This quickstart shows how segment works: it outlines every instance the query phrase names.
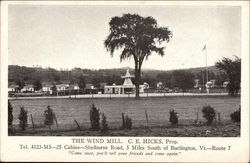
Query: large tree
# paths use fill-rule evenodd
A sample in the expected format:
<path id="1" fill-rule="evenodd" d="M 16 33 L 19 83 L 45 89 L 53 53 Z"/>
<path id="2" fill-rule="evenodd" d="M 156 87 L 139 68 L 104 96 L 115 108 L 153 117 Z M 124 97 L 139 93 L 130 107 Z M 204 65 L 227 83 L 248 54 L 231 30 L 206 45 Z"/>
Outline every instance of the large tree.
<path id="1" fill-rule="evenodd" d="M 112 57 L 115 50 L 119 49 L 122 51 L 120 55 L 120 61 L 133 57 L 135 65 L 135 78 L 136 94 L 136 98 L 140 97 L 139 96 L 139 85 L 141 78 L 141 69 L 143 61 L 148 59 L 149 56 L 154 52 L 162 56 L 164 55 L 164 47 L 159 45 L 164 41 L 168 42 L 172 35 L 171 31 L 166 27 L 158 27 L 157 22 L 153 17 L 143 17 L 139 15 L 135 14 L 125 14 L 121 17 L 113 17 L 109 23 L 110 27 L 110 32 L 107 38 L 104 43 L 105 47 L 110 53 Z"/>
<path id="2" fill-rule="evenodd" d="M 78 84 L 80 88 L 81 90 L 82 88 L 82 92 L 86 86 L 86 82 L 84 76 L 82 75 L 80 75 L 78 80 Z"/>
<path id="3" fill-rule="evenodd" d="M 9 100 L 8 101 L 8 126 L 11 127 L 12 127 L 13 117 L 13 108 Z"/>
<path id="4" fill-rule="evenodd" d="M 183 94 L 187 89 L 189 89 L 193 88 L 194 84 L 194 76 L 191 72 L 182 70 L 177 70 L 172 73 L 172 77 L 173 77 L 175 82 L 171 84 L 175 85 L 174 86 L 179 88 L 182 89 Z"/>
<path id="5" fill-rule="evenodd" d="M 18 85 L 18 91 L 20 91 L 25 85 L 24 81 L 22 80 L 18 80 L 14 83 L 17 85 Z"/>
<path id="6" fill-rule="evenodd" d="M 34 90 L 36 91 L 40 91 L 38 90 L 42 89 L 42 85 L 40 80 L 38 79 L 33 82 Z"/>
<path id="7" fill-rule="evenodd" d="M 169 88 L 173 88 L 173 83 L 171 82 L 172 76 L 172 74 L 168 72 L 162 72 L 164 73 L 160 73 L 155 77 L 159 80 L 157 81 L 162 81 L 165 87 Z"/>
<path id="8" fill-rule="evenodd" d="M 240 90 L 241 76 L 241 59 L 236 56 L 234 60 L 229 58 L 224 57 L 222 60 L 216 62 L 215 66 L 219 69 L 224 71 L 227 75 L 227 77 L 229 81 L 229 83 L 227 87 L 228 91 L 230 95 L 237 95 L 239 90 Z"/>

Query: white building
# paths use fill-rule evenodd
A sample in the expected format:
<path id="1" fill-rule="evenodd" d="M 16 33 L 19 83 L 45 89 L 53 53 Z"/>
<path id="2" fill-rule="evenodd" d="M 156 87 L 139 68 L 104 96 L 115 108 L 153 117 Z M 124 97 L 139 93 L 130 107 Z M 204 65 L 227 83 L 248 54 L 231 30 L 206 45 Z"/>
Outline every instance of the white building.
<path id="1" fill-rule="evenodd" d="M 94 85 L 90 83 L 87 83 L 85 87 L 86 90 L 92 90 L 96 89 Z"/>
<path id="2" fill-rule="evenodd" d="M 158 89 L 162 89 L 163 87 L 163 83 L 162 82 L 158 82 L 156 85 L 156 86 Z"/>
<path id="3" fill-rule="evenodd" d="M 223 88 L 226 88 L 228 86 L 229 82 L 230 81 L 226 81 L 224 82 L 223 83 Z"/>
<path id="4" fill-rule="evenodd" d="M 79 84 L 70 84 L 68 88 L 68 90 L 69 90 L 72 91 L 70 90 L 78 91 L 80 89 L 78 85 Z"/>
<path id="5" fill-rule="evenodd" d="M 211 80 L 207 82 L 206 85 L 207 88 L 214 88 L 215 86 L 215 80 Z"/>
<path id="6" fill-rule="evenodd" d="M 18 85 L 14 84 L 12 84 L 8 86 L 8 92 L 17 92 L 18 88 Z"/>
<path id="7" fill-rule="evenodd" d="M 58 92 L 62 91 L 66 91 L 69 87 L 69 84 L 58 84 L 60 85 L 56 85 L 57 90 Z"/>
<path id="8" fill-rule="evenodd" d="M 199 88 L 200 87 L 199 80 L 200 79 L 195 79 L 194 82 L 195 83 L 194 88 Z"/>
<path id="9" fill-rule="evenodd" d="M 42 88 L 43 93 L 44 92 L 48 92 L 52 90 L 53 85 L 44 85 Z"/>
<path id="10" fill-rule="evenodd" d="M 52 89 L 53 85 L 51 84 L 44 84 L 42 88 L 42 92 L 46 92 L 50 94 L 52 94 Z"/>
<path id="11" fill-rule="evenodd" d="M 146 82 L 144 82 L 142 86 L 145 88 L 143 89 L 149 89 L 149 84 Z"/>
<path id="12" fill-rule="evenodd" d="M 29 84 L 30 85 L 26 85 L 19 91 L 24 92 L 34 92 L 34 89 L 33 85 Z"/>
<path id="13" fill-rule="evenodd" d="M 104 93 L 107 94 L 123 94 L 134 93 L 135 91 L 135 85 L 132 83 L 131 78 L 135 77 L 129 73 L 129 69 L 127 69 L 126 75 L 121 77 L 122 78 L 124 78 L 124 81 L 123 85 L 118 85 L 114 84 L 109 86 L 104 86 Z M 140 85 L 140 93 L 144 93 L 144 91 L 145 87 L 149 86 L 145 84 L 142 85 Z"/>

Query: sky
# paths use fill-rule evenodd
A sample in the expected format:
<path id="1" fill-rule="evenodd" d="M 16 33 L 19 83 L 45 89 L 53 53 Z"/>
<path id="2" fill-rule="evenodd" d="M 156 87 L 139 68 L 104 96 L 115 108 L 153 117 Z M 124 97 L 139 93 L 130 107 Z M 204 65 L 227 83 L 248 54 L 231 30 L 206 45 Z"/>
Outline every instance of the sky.
<path id="1" fill-rule="evenodd" d="M 236 6 L 189 6 L 145 5 L 118 6 L 112 5 L 19 5 L 10 5 L 8 12 L 8 65 L 33 66 L 50 67 L 58 69 L 71 69 L 75 67 L 93 69 L 115 68 L 128 67 L 134 68 L 134 62 L 132 58 L 121 63 L 119 57 L 121 51 L 117 51 L 113 57 L 106 50 L 104 46 L 104 41 L 107 37 L 109 33 L 109 22 L 113 16 L 121 16 L 127 13 L 133 14 L 135 13 L 144 16 L 151 16 L 156 19 L 159 26 L 167 27 L 172 31 L 173 36 L 168 43 L 164 44 L 165 48 L 165 55 L 162 57 L 156 54 L 152 54 L 147 61 L 143 61 L 142 69 L 152 69 L 167 70 L 198 67 L 204 67 L 206 64 L 206 52 L 207 54 L 207 65 L 212 66 L 217 61 L 225 57 L 233 58 L 234 55 L 240 57 L 241 55 L 241 8 Z M 201 49 L 206 45 L 206 51 Z"/>

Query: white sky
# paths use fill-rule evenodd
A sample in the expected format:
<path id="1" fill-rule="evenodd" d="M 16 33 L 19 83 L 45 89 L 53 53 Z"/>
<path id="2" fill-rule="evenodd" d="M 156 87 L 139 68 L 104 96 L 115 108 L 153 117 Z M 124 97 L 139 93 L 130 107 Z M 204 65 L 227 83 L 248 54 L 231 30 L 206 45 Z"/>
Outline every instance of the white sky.
<path id="1" fill-rule="evenodd" d="M 113 16 L 121 16 L 125 13 L 136 13 L 142 16 L 151 16 L 155 18 L 160 26 L 168 26 L 174 35 L 166 46 L 164 58 L 154 54 L 148 58 L 150 59 L 142 64 L 142 68 L 160 69 L 165 70 L 205 66 L 205 55 L 202 49 L 206 43 L 207 49 L 207 66 L 214 65 L 215 62 L 223 57 L 241 56 L 241 19 L 240 15 L 241 11 L 240 7 L 225 7 L 221 6 L 217 7 L 165 6 L 80 6 L 68 6 L 28 5 L 24 6 L 20 5 L 9 6 L 9 51 L 8 64 L 12 64 L 25 66 L 40 65 L 43 67 L 66 68 L 70 69 L 75 67 L 95 69 L 104 68 L 116 68 L 128 66 L 134 67 L 133 59 L 120 63 L 119 51 L 112 59 L 104 47 L 104 41 L 108 35 L 109 31 L 109 22 Z"/>

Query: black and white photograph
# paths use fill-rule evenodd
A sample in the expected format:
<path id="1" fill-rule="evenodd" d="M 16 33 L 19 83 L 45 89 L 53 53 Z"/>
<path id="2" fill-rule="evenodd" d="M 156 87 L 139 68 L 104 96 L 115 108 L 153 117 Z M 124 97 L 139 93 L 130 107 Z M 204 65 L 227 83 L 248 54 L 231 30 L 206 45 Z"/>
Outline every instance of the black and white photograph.
<path id="1" fill-rule="evenodd" d="M 9 44 L 8 67 L 8 87 L 9 135 L 50 136 L 102 136 L 161 136 L 184 137 L 235 137 L 240 136 L 240 130 L 241 58 L 241 25 L 240 7 L 218 6 L 220 7 L 130 6 L 38 6 L 14 5 L 9 7 Z"/>
<path id="2" fill-rule="evenodd" d="M 126 3 L 120 3 L 110 4 L 55 4 L 14 4 L 8 5 L 7 28 L 8 33 L 7 37 L 6 74 L 6 92 L 1 92 L 7 96 L 8 105 L 6 122 L 7 134 L 9 140 L 22 137 L 32 139 L 37 137 L 66 138 L 84 137 L 113 138 L 127 138 L 131 137 L 146 138 L 150 137 L 195 138 L 241 138 L 246 131 L 242 126 L 242 119 L 249 118 L 241 112 L 249 113 L 249 105 L 242 104 L 242 93 L 250 91 L 241 83 L 245 73 L 242 68 L 247 61 L 241 58 L 249 58 L 249 54 L 243 54 L 243 48 L 247 43 L 243 41 L 244 32 L 242 28 L 242 5 L 172 5 L 158 3 L 154 4 Z"/>

